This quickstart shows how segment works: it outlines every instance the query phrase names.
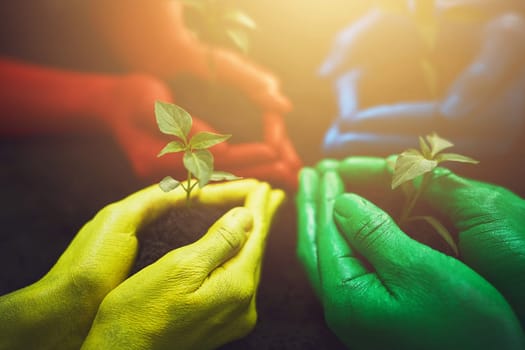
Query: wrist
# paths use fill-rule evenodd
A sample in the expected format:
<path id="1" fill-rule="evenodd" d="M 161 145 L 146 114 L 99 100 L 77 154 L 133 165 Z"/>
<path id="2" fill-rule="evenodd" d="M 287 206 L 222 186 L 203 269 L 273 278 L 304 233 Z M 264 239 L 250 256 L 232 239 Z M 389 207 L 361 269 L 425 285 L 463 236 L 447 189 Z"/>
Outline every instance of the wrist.
<path id="1" fill-rule="evenodd" d="M 34 284 L 4 296 L 0 298 L 0 340 L 0 348 L 19 349 L 29 349 L 33 348 L 46 349 L 54 349 L 58 347 L 65 349 L 78 349 L 87 331 L 79 326 L 78 319 L 81 315 L 78 310 L 72 303 L 72 299 L 67 297 L 65 280 L 43 279 Z"/>
<path id="2" fill-rule="evenodd" d="M 90 330 L 81 347 L 82 350 L 91 350 L 108 349 L 117 350 L 124 349 L 128 350 L 152 348 L 151 339 L 147 335 L 147 325 L 142 324 L 141 331 L 136 331 L 133 325 L 137 322 L 141 322 L 141 320 L 133 319 L 127 321 L 123 311 L 127 307 L 113 302 L 109 294 L 109 297 L 102 302 L 94 319 Z"/>

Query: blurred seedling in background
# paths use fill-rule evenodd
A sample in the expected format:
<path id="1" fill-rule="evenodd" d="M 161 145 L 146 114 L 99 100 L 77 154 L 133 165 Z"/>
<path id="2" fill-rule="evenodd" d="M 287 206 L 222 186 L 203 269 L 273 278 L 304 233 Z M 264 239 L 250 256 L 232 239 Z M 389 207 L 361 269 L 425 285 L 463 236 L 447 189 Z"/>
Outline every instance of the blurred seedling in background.
<path id="1" fill-rule="evenodd" d="M 215 64 L 213 56 L 213 46 L 222 44 L 224 37 L 227 37 L 234 46 L 243 53 L 247 53 L 250 47 L 249 32 L 256 29 L 256 24 L 253 19 L 240 9 L 226 6 L 224 0 L 178 0 L 187 8 L 192 11 L 197 15 L 197 19 L 200 25 L 191 26 L 193 30 L 200 39 L 210 44 L 208 51 L 208 60 L 212 77 L 216 75 L 215 68 Z"/>
<path id="2" fill-rule="evenodd" d="M 409 149 L 399 154 L 395 162 L 391 187 L 394 189 L 400 186 L 406 196 L 404 205 L 398 223 L 400 226 L 413 221 L 425 221 L 433 227 L 437 232 L 450 246 L 456 255 L 458 255 L 458 249 L 450 233 L 441 222 L 432 216 L 411 216 L 413 210 L 420 196 L 425 190 L 432 176 L 432 172 L 440 163 L 448 161 L 477 164 L 477 161 L 469 157 L 454 153 L 443 153 L 443 151 L 453 146 L 451 142 L 438 136 L 435 132 L 424 137 L 419 137 L 420 150 L 414 149 Z M 421 176 L 419 186 L 415 186 L 413 180 Z"/>
<path id="3" fill-rule="evenodd" d="M 168 175 L 160 181 L 159 186 L 165 192 L 169 192 L 180 186 L 186 193 L 186 205 L 189 206 L 191 192 L 198 184 L 200 189 L 211 181 L 216 181 L 235 180 L 241 178 L 227 172 L 214 170 L 214 159 L 212 153 L 207 149 L 213 146 L 229 139 L 232 135 L 225 135 L 207 132 L 199 132 L 189 139 L 189 135 L 192 125 L 192 119 L 189 113 L 177 105 L 156 101 L 155 106 L 155 114 L 157 123 L 162 133 L 175 136 L 175 140 L 168 143 L 160 152 L 157 157 L 172 153 L 184 152 L 183 159 L 183 164 L 187 172 L 187 176 L 185 180 L 179 181 Z M 197 181 L 192 183 L 193 176 Z"/>

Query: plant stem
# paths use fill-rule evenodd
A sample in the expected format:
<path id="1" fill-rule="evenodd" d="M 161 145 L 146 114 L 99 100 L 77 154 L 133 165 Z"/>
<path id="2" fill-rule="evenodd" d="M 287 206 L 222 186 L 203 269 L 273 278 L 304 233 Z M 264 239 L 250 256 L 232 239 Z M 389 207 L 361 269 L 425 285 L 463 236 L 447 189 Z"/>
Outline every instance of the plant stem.
<path id="1" fill-rule="evenodd" d="M 187 184 L 185 189 L 186 195 L 186 207 L 189 207 L 190 205 L 190 197 L 191 191 L 193 188 L 191 185 L 191 173 L 189 170 L 187 173 Z"/>
<path id="2" fill-rule="evenodd" d="M 414 207 L 421 194 L 426 188 L 431 176 L 431 173 L 424 173 L 423 176 L 421 183 L 418 189 L 414 192 L 412 196 L 407 202 L 408 204 L 404 206 L 399 222 L 400 224 L 401 225 L 407 222 Z"/>

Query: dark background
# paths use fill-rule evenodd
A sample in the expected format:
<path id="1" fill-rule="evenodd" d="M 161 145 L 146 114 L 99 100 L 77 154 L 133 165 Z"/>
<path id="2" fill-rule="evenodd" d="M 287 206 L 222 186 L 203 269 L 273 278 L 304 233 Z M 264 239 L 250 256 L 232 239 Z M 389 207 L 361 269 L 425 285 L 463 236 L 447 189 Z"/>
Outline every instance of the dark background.
<path id="1" fill-rule="evenodd" d="M 23 138 L 5 137 L 0 140 L 0 247 L 0 295 L 23 287 L 39 279 L 49 270 L 78 230 L 101 208 L 153 182 L 136 178 L 124 154 L 109 134 L 78 134 L 69 135 L 47 135 Z M 331 83 L 318 77 L 317 70 L 328 51 L 334 34 L 360 13 L 360 9 L 344 0 L 276 1 L 270 0 L 252 1 L 237 1 L 257 21 L 258 29 L 252 36 L 252 49 L 249 54 L 254 60 L 273 71 L 281 79 L 284 92 L 294 103 L 294 110 L 285 118 L 291 138 L 306 165 L 312 165 L 322 158 L 320 147 L 323 135 L 336 113 L 336 106 Z M 277 349 L 336 349 L 342 347 L 324 324 L 321 310 L 295 257 L 296 232 L 294 194 L 290 194 L 270 236 L 259 294 L 259 322 L 252 339 L 230 346 L 242 349 L 258 348 Z M 61 10 L 74 15 L 57 20 L 45 1 L 2 2 L 0 53 L 37 63 L 87 71 L 119 72 L 119 68 L 96 39 L 90 35 L 89 24 L 83 16 L 78 1 Z M 203 103 L 201 93 L 207 84 L 182 75 L 178 80 L 166 82 L 173 87 L 178 103 L 218 128 L 234 134 L 234 142 L 260 138 L 258 124 L 259 112 L 246 99 L 230 89 L 221 90 L 219 103 Z M 518 146 L 509 156 L 484 160 L 479 166 L 461 169 L 462 174 L 502 184 L 523 195 L 523 151 Z M 99 54 L 86 57 L 90 51 Z M 21 18 L 27 26 L 19 25 Z"/>

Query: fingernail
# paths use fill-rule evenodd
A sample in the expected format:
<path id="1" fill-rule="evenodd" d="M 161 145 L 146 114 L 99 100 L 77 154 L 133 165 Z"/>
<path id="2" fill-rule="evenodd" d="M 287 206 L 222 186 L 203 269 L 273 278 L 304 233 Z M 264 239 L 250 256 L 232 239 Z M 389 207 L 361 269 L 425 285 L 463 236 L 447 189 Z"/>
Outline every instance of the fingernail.
<path id="1" fill-rule="evenodd" d="M 334 214 L 337 216 L 347 219 L 351 218 L 359 209 L 361 207 L 366 206 L 366 201 L 358 195 L 352 194 L 345 194 L 338 196 L 335 202 L 334 207 Z"/>

